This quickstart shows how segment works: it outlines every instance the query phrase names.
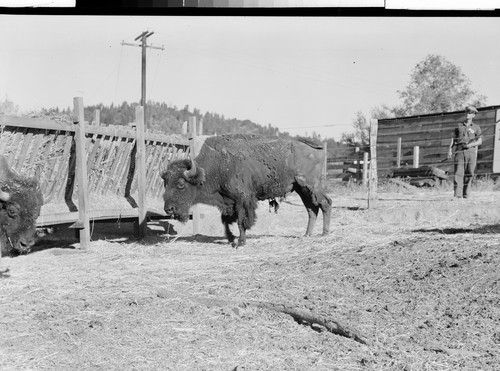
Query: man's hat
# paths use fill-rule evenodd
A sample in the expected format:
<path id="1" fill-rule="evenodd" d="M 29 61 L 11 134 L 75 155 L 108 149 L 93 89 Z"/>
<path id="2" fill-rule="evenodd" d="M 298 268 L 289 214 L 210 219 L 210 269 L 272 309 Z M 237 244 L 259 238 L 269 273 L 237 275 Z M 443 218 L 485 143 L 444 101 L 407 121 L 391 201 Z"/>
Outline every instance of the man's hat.
<path id="1" fill-rule="evenodd" d="M 478 111 L 474 106 L 470 105 L 466 107 L 465 110 L 466 113 L 472 113 L 477 114 L 478 112 Z"/>

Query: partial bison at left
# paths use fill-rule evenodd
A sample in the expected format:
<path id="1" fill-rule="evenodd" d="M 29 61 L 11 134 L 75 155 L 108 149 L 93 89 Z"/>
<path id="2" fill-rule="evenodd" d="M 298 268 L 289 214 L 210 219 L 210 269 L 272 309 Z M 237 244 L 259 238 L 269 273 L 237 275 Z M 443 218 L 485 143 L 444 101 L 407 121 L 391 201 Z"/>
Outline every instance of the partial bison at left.
<path id="1" fill-rule="evenodd" d="M 35 242 L 36 230 L 36 221 L 40 213 L 40 210 L 43 203 L 43 198 L 38 181 L 33 178 L 26 178 L 15 173 L 10 169 L 6 159 L 3 155 L 0 155 L 0 244 L 2 256 L 12 255 L 18 253 L 27 253 Z"/>

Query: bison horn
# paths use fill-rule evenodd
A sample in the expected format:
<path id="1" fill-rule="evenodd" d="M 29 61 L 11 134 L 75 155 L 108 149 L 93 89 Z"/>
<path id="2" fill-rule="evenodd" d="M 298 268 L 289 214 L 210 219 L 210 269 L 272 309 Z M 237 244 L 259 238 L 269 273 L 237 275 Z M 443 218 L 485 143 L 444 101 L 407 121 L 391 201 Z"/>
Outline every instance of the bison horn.
<path id="1" fill-rule="evenodd" d="M 195 161 L 191 159 L 190 162 L 191 162 L 191 166 L 190 166 L 189 170 L 185 170 L 184 173 L 183 173 L 186 178 L 189 179 L 195 176 L 196 172 L 196 165 Z"/>
<path id="2" fill-rule="evenodd" d="M 9 200 L 10 198 L 10 193 L 4 192 L 4 191 L 0 189 L 0 201 L 4 201 L 5 202 Z"/>

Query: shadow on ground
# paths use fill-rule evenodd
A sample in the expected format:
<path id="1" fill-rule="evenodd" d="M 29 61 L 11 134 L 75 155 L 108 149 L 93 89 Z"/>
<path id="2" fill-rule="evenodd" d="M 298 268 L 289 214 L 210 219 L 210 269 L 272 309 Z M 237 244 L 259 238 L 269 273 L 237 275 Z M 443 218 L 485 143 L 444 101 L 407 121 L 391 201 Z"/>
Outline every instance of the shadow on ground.
<path id="1" fill-rule="evenodd" d="M 413 232 L 429 233 L 448 234 L 446 235 L 461 234 L 469 233 L 476 234 L 496 234 L 500 233 L 500 224 L 494 224 L 490 225 L 473 226 L 466 228 L 443 228 L 421 229 L 413 230 Z"/>
<path id="2" fill-rule="evenodd" d="M 341 209 L 351 211 L 356 211 L 367 210 L 367 208 L 366 207 L 352 206 L 332 206 L 332 209 Z"/>
<path id="3" fill-rule="evenodd" d="M 70 228 L 70 223 L 49 228 L 42 228 L 38 230 L 38 239 L 36 244 L 31 248 L 31 252 L 36 252 L 54 248 L 71 250 L 76 248 L 76 246 L 79 242 L 79 230 Z M 131 222 L 111 223 L 95 222 L 97 223 L 91 223 L 90 228 L 91 241 L 116 241 L 122 243 L 136 243 L 141 240 L 137 236 L 135 223 Z M 153 244 L 158 242 L 160 237 L 164 241 L 166 235 L 171 236 L 173 240 L 178 233 L 175 229 L 173 225 L 166 221 L 159 221 L 148 224 L 147 237 L 142 241 Z"/>

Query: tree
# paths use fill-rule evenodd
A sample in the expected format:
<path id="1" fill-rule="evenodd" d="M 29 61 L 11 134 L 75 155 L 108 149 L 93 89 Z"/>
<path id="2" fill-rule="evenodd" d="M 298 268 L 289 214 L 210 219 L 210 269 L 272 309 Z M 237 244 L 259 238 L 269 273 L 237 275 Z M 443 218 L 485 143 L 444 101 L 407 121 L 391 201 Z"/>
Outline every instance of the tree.
<path id="1" fill-rule="evenodd" d="M 356 112 L 356 117 L 353 121 L 354 132 L 348 133 L 343 133 L 341 138 L 341 142 L 343 142 L 350 146 L 357 146 L 362 145 L 360 146 L 368 145 L 369 141 L 369 123 L 367 119 L 364 114 L 360 111 Z"/>
<path id="2" fill-rule="evenodd" d="M 468 77 L 464 75 L 461 69 L 439 55 L 429 55 L 416 65 L 410 77 L 410 82 L 404 91 L 396 91 L 402 101 L 400 105 L 392 107 L 383 104 L 372 109 L 370 113 L 370 118 L 381 119 L 418 115 L 440 112 L 448 112 L 462 110 L 468 103 L 478 107 L 486 105 L 486 97 L 479 94 L 471 88 L 471 83 Z M 358 111 L 353 122 L 354 132 L 342 134 L 342 141 L 350 146 L 369 145 L 369 121 L 362 112 Z"/>
<path id="3" fill-rule="evenodd" d="M 477 106 L 485 105 L 486 97 L 482 95 L 478 95 L 471 87 L 471 82 L 467 76 L 465 76 L 460 67 L 453 64 L 442 56 L 430 54 L 424 60 L 418 63 L 411 74 L 410 81 L 404 91 L 398 91 L 399 96 L 403 101 L 401 106 L 394 109 L 397 116 L 407 116 L 425 114 L 439 112 L 449 112 L 463 109 L 468 103 Z"/>
<path id="4" fill-rule="evenodd" d="M 8 97 L 6 96 L 4 101 L 0 101 L 0 113 L 6 114 L 9 115 L 15 115 L 19 113 L 19 106 L 8 100 Z"/>

